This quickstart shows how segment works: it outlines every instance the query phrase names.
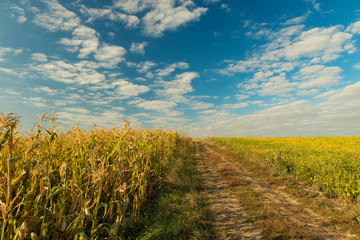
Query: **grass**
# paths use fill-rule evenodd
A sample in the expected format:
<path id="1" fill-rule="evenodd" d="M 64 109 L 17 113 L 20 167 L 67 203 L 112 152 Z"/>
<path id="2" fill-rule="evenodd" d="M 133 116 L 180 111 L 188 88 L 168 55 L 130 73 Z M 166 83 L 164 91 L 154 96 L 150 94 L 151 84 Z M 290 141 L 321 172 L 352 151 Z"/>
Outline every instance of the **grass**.
<path id="1" fill-rule="evenodd" d="M 166 174 L 160 191 L 151 199 L 144 212 L 144 218 L 135 227 L 137 232 L 136 236 L 126 235 L 130 239 L 139 239 L 143 240 L 154 239 L 165 239 L 211 239 L 216 235 L 211 224 L 212 220 L 207 204 L 202 193 L 203 189 L 199 173 L 196 169 L 196 160 L 192 151 L 188 149 L 186 153 L 182 155 L 183 157 L 179 158 L 172 162 Z M 129 230 L 130 234 L 134 229 Z M 144 229 L 139 232 L 138 229 Z"/>
<path id="2" fill-rule="evenodd" d="M 224 144 L 231 149 L 235 151 L 244 159 L 248 158 L 269 164 L 276 174 L 297 176 L 301 180 L 309 182 L 325 192 L 330 197 L 338 197 L 348 199 L 357 200 L 360 196 L 360 137 L 294 137 L 290 138 L 210 138 L 215 142 Z"/>
<path id="3" fill-rule="evenodd" d="M 238 146 L 238 148 L 244 147 L 252 155 L 241 152 L 225 143 L 219 143 L 211 146 L 215 151 L 220 153 L 235 163 L 239 167 L 252 174 L 256 180 L 275 188 L 280 187 L 287 193 L 295 198 L 300 202 L 302 207 L 309 208 L 325 218 L 329 219 L 332 225 L 322 227 L 332 229 L 336 228 L 339 231 L 349 231 L 356 235 L 360 234 L 359 229 L 359 225 L 360 207 L 358 202 L 351 199 L 336 198 L 332 198 L 312 186 L 312 182 L 305 181 L 297 176 L 286 173 L 280 168 L 274 168 L 273 163 L 256 154 L 256 151 L 251 152 L 246 148 L 249 146 Z M 219 172 L 231 183 L 234 191 L 243 205 L 250 217 L 250 221 L 260 224 L 262 227 L 264 236 L 268 239 L 323 239 L 320 232 L 313 231 L 311 227 L 305 224 L 295 224 L 286 217 L 281 215 L 277 209 L 280 207 L 267 200 L 267 197 L 253 190 L 247 183 L 247 179 L 242 179 L 241 175 L 235 177 L 227 171 Z"/>

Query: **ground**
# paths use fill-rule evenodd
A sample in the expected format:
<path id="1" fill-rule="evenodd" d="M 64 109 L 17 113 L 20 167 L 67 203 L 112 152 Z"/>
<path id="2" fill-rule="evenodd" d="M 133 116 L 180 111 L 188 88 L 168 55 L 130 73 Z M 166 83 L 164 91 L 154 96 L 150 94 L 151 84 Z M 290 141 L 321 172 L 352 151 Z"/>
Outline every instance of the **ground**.
<path id="1" fill-rule="evenodd" d="M 197 153 L 198 167 L 206 190 L 205 194 L 210 206 L 210 210 L 215 220 L 214 226 L 218 234 L 218 239 L 360 239 L 358 230 L 359 226 L 352 220 L 350 215 L 351 204 L 344 201 L 329 199 L 320 191 L 309 186 L 296 183 L 290 179 L 283 180 L 278 176 L 272 175 L 268 166 L 245 159 L 239 160 L 234 152 L 230 151 L 223 146 L 219 146 L 205 139 L 194 141 Z"/>

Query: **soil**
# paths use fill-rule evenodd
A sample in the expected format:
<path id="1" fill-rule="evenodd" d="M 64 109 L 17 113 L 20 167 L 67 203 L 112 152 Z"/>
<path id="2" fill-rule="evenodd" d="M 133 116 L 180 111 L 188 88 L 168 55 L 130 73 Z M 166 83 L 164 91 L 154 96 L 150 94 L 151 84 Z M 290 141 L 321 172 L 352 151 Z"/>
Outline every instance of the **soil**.
<path id="1" fill-rule="evenodd" d="M 274 184 L 242 167 L 238 162 L 226 156 L 217 145 L 207 140 L 201 139 L 194 142 L 197 151 L 198 169 L 201 174 L 206 191 L 205 194 L 210 206 L 210 210 L 215 219 L 214 226 L 218 234 L 218 239 L 310 239 L 360 239 L 349 230 L 345 228 L 343 224 L 337 224 L 335 219 L 331 217 L 321 215 L 318 211 L 304 204 L 304 200 L 288 191 L 288 186 L 279 184 Z M 244 204 L 236 194 L 236 186 L 238 185 L 249 187 L 263 203 L 267 210 L 276 215 L 276 223 L 272 222 L 269 227 L 269 219 L 255 218 L 249 214 Z M 286 232 L 294 234 L 290 237 L 286 237 L 286 233 L 280 238 L 269 237 L 269 228 L 283 228 L 281 227 L 286 226 Z"/>

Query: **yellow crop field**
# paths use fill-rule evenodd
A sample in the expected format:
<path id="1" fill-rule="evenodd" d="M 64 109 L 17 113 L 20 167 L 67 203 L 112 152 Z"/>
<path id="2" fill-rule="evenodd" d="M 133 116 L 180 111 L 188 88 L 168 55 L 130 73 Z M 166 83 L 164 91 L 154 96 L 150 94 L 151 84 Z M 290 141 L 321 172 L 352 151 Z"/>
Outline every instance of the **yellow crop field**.
<path id="1" fill-rule="evenodd" d="M 96 128 L 86 131 L 78 127 L 74 127 L 70 130 L 65 132 L 59 132 L 54 122 L 55 116 L 41 115 L 41 124 L 35 125 L 32 131 L 25 135 L 19 133 L 19 118 L 14 114 L 1 114 L 0 123 L 0 175 L 1 239 L 25 238 L 31 236 L 31 239 L 105 239 L 118 239 L 121 234 L 121 228 L 125 223 L 137 218 L 144 202 L 154 190 L 159 187 L 163 172 L 174 155 L 181 139 L 177 132 L 158 129 L 152 130 L 135 130 L 126 125 L 117 129 L 113 128 L 109 130 Z"/>
<path id="2" fill-rule="evenodd" d="M 356 200 L 360 198 L 360 137 L 300 137 L 278 138 L 255 138 L 244 137 L 240 138 L 211 138 L 214 142 L 225 144 L 231 149 L 239 153 L 241 158 L 250 158 L 254 160 L 266 162 L 276 169 L 280 170 L 282 173 L 294 175 L 317 186 L 326 192 L 329 196 L 333 196 Z"/>

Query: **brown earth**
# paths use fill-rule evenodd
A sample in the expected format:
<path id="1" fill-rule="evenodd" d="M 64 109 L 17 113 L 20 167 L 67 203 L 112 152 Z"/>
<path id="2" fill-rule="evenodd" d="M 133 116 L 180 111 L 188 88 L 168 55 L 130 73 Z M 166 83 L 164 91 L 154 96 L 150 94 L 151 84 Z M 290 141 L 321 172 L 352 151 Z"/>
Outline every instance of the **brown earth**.
<path id="1" fill-rule="evenodd" d="M 326 216 L 318 209 L 307 203 L 305 199 L 289 191 L 289 187 L 270 175 L 265 177 L 253 173 L 247 169 L 254 169 L 254 166 L 248 168 L 233 159 L 224 153 L 229 150 L 222 148 L 211 142 L 203 139 L 194 141 L 196 147 L 198 163 L 198 169 L 201 173 L 205 188 L 205 194 L 210 206 L 210 209 L 215 220 L 214 226 L 218 233 L 218 239 L 339 239 L 360 239 L 356 234 L 341 221 L 337 221 L 336 216 Z M 248 166 L 256 164 L 253 162 L 248 162 Z M 258 208 L 250 209 L 254 206 Z M 239 192 L 241 188 L 243 192 Z"/>

